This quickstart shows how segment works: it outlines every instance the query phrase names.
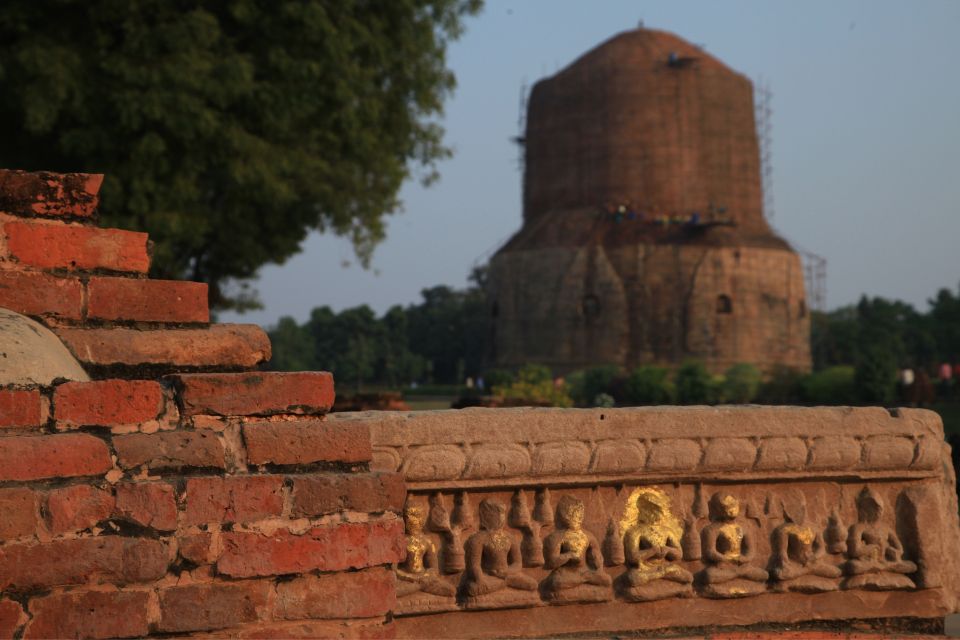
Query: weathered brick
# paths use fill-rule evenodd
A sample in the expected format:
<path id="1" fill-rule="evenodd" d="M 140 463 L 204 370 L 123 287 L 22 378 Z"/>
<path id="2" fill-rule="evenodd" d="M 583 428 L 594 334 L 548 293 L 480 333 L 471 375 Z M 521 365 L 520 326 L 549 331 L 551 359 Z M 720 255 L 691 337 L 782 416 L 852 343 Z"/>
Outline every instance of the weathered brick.
<path id="1" fill-rule="evenodd" d="M 150 280 L 116 277 L 92 277 L 87 284 L 88 297 L 87 314 L 88 319 L 119 321 L 123 320 L 180 323 L 209 323 L 207 284 L 187 281 Z"/>
<path id="2" fill-rule="evenodd" d="M 226 584 L 197 584 L 170 588 L 160 591 L 160 603 L 161 617 L 158 627 L 161 632 L 180 632 L 223 628 L 258 620 L 266 608 L 271 583 L 259 581 L 248 581 Z"/>
<path id="3" fill-rule="evenodd" d="M 34 172 L 0 169 L 0 210 L 17 215 L 88 218 L 93 216 L 99 200 L 98 193 L 104 177 L 102 174 Z"/>
<path id="4" fill-rule="evenodd" d="M 103 269 L 122 272 L 145 273 L 149 267 L 147 248 L 147 234 L 124 230 L 28 221 L 11 221 L 4 224 L 3 229 L 7 237 L 7 247 L 9 254 L 18 260 L 21 265 L 44 269 L 92 270 Z"/>
<path id="5" fill-rule="evenodd" d="M 334 400 L 334 387 L 332 374 L 324 372 L 252 372 L 232 374 L 189 374 L 175 376 L 184 415 L 206 414 L 248 416 L 286 413 L 297 414 L 324 414 L 332 407 Z"/>
<path id="6" fill-rule="evenodd" d="M 199 533 L 185 534 L 177 537 L 178 549 L 180 557 L 187 561 L 197 565 L 209 564 L 215 561 L 212 534 L 208 532 L 197 532 Z"/>
<path id="7" fill-rule="evenodd" d="M 172 431 L 149 434 L 137 433 L 113 437 L 113 442 L 121 468 L 127 469 L 145 465 L 150 469 L 166 468 L 197 467 L 224 468 L 225 462 L 224 447 L 216 433 L 209 431 Z"/>
<path id="8" fill-rule="evenodd" d="M 33 427 L 40 426 L 42 420 L 41 397 L 38 389 L 26 389 L 22 390 L 12 389 L 0 389 L 0 427 Z"/>
<path id="9" fill-rule="evenodd" d="M 51 542 L 10 544 L 0 548 L 0 590 L 28 591 L 62 585 L 83 584 L 95 573 L 103 582 L 123 583 L 144 582 L 158 579 L 165 575 L 168 564 L 166 547 L 157 540 L 109 536 L 56 540 Z"/>
<path id="10" fill-rule="evenodd" d="M 350 568 L 361 568 L 400 561 L 403 553 L 403 523 L 397 519 L 361 523 L 346 523 L 333 526 L 316 527 L 299 536 L 280 529 L 269 536 L 251 532 L 228 532 L 223 534 L 223 552 L 217 563 L 218 572 L 233 577 L 247 577 L 292 574 L 315 570 L 338 571 Z"/>
<path id="11" fill-rule="evenodd" d="M 300 475 L 293 477 L 292 506 L 292 515 L 296 517 L 312 517 L 342 511 L 356 511 L 370 513 L 389 511 L 400 512 L 407 494 L 402 474 L 387 472 L 375 472 L 373 473 L 347 474 L 332 473 L 328 474 Z"/>
<path id="12" fill-rule="evenodd" d="M 39 495 L 31 489 L 23 488 L 5 488 L 0 490 L 0 540 L 9 540 L 24 536 L 30 536 L 36 534 L 39 523 Z"/>
<path id="13" fill-rule="evenodd" d="M 80 320 L 82 316 L 82 284 L 78 279 L 61 277 L 39 272 L 0 271 L 0 307 L 22 314 L 36 316 L 56 316 L 67 319 Z"/>
<path id="14" fill-rule="evenodd" d="M 244 424 L 243 431 L 249 462 L 253 464 L 304 464 L 323 461 L 355 463 L 368 461 L 373 457 L 369 427 L 364 423 L 352 423 L 317 420 L 262 422 Z"/>
<path id="15" fill-rule="evenodd" d="M 143 482 L 141 483 L 121 483 L 116 485 L 116 501 L 115 514 L 122 518 L 126 519 L 141 525 L 164 531 L 169 531 L 177 528 L 177 507 L 173 487 L 168 484 L 160 482 Z"/>
<path id="16" fill-rule="evenodd" d="M 193 367 L 250 368 L 270 359 L 270 342 L 263 329 L 255 325 L 216 324 L 204 329 L 173 329 L 146 331 L 126 328 L 82 328 L 56 327 L 55 332 L 82 363 L 98 366 L 130 366 L 153 365 L 173 368 Z"/>
<path id="17" fill-rule="evenodd" d="M 71 426 L 84 425 L 108 426 L 143 422 L 156 419 L 162 409 L 163 395 L 160 386 L 157 382 L 144 380 L 126 380 L 114 379 L 89 382 L 68 382 L 57 387 L 54 393 L 54 416 L 58 422 Z"/>
<path id="18" fill-rule="evenodd" d="M 14 637 L 17 630 L 27 619 L 19 603 L 11 600 L 0 600 L 0 640 L 10 640 Z"/>
<path id="19" fill-rule="evenodd" d="M 373 568 L 362 571 L 303 576 L 278 584 L 275 618 L 284 619 L 367 618 L 384 615 L 394 608 L 396 593 L 394 573 L 386 568 Z"/>
<path id="20" fill-rule="evenodd" d="M 391 640 L 396 637 L 396 627 L 394 621 L 386 622 L 383 617 L 369 619 L 345 620 L 310 620 L 249 624 L 230 630 L 221 637 L 237 638 L 244 640 L 281 640 L 325 638 L 343 640 Z"/>
<path id="21" fill-rule="evenodd" d="M 30 437 L 16 437 L 4 438 L 0 450 L 0 481 L 24 481 L 48 478 L 60 478 L 97 475 L 103 474 L 112 468 L 110 453 L 105 443 L 99 439 L 87 434 L 59 434 Z"/>
<path id="22" fill-rule="evenodd" d="M 50 491 L 47 496 L 46 511 L 46 520 L 51 533 L 55 535 L 71 531 L 87 529 L 110 517 L 114 509 L 115 500 L 112 492 L 87 485 L 75 485 Z"/>
<path id="23" fill-rule="evenodd" d="M 191 478 L 186 482 L 186 521 L 188 525 L 196 525 L 208 523 L 245 522 L 280 515 L 283 509 L 283 499 L 282 494 L 283 478 L 279 476 L 239 476 L 226 478 L 218 477 Z"/>
<path id="24" fill-rule="evenodd" d="M 29 607 L 32 618 L 24 633 L 24 638 L 110 638 L 143 637 L 149 634 L 148 605 L 150 594 L 144 591 L 134 591 L 128 592 L 111 590 L 64 593 L 35 598 L 30 601 Z"/>

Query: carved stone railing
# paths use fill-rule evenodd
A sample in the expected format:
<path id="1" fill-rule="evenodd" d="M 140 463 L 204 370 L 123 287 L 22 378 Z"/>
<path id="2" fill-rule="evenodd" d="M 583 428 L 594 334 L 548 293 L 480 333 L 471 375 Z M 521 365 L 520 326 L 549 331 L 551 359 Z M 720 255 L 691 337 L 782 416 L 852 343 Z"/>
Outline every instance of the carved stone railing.
<path id="1" fill-rule="evenodd" d="M 407 484 L 407 559 L 397 566 L 399 636 L 513 636 L 802 621 L 825 619 L 940 618 L 956 609 L 960 544 L 953 471 L 938 415 L 925 410 L 766 407 L 662 408 L 602 410 L 520 409 L 341 414 L 333 420 L 364 421 L 371 429 L 375 469 L 402 472 Z"/>

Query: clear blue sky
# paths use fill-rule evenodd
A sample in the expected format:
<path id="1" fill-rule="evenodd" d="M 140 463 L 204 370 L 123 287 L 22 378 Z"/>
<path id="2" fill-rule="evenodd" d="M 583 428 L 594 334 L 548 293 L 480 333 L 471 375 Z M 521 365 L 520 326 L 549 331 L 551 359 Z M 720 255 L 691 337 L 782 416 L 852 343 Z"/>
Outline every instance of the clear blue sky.
<path id="1" fill-rule="evenodd" d="M 347 239 L 313 234 L 303 246 L 303 252 L 281 266 L 264 267 L 257 285 L 266 309 L 242 315 L 226 314 L 220 320 L 272 324 L 284 314 L 304 321 L 314 306 L 328 305 L 337 310 L 366 303 L 380 313 L 392 305 L 418 301 L 420 289 L 439 284 L 464 286 L 472 264 L 483 260 L 521 225 L 520 176 L 511 137 L 517 134 L 520 87 L 559 70 L 588 49 L 643 20 L 648 27 L 670 31 L 696 43 L 751 79 L 764 78 L 772 88 L 774 226 L 792 243 L 828 259 L 827 307 L 855 302 L 862 293 L 902 299 L 922 308 L 939 287 L 957 288 L 960 273 L 960 0 L 744 0 L 731 2 L 668 0 L 489 0 L 482 14 L 468 21 L 466 34 L 449 48 L 449 62 L 458 79 L 458 88 L 447 104 L 444 126 L 455 157 L 439 165 L 441 180 L 426 190 L 413 180 L 401 191 L 405 210 L 389 219 L 388 238 L 377 250 L 370 271 L 358 267 Z"/>

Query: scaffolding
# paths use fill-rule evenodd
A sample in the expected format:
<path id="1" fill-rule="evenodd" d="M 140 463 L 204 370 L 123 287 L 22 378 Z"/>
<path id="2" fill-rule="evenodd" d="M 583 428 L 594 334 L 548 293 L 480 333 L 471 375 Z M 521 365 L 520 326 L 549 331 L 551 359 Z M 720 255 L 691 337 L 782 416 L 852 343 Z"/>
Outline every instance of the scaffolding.
<path id="1" fill-rule="evenodd" d="M 755 96 L 755 121 L 759 148 L 763 214 L 768 222 L 772 222 L 774 215 L 774 201 L 772 180 L 773 176 L 772 161 L 772 91 L 767 81 L 760 77 L 755 84 L 756 88 Z"/>
<path id="2" fill-rule="evenodd" d="M 811 310 L 821 312 L 826 312 L 826 290 L 827 260 L 821 256 L 805 250 L 799 250 L 803 265 L 805 286 L 807 293 L 808 304 Z"/>
<path id="3" fill-rule="evenodd" d="M 511 141 L 517 145 L 518 150 L 518 154 L 516 162 L 518 170 L 523 174 L 525 166 L 526 119 L 529 90 L 526 80 L 521 83 L 519 102 L 519 110 L 517 122 L 517 135 L 511 138 Z"/>

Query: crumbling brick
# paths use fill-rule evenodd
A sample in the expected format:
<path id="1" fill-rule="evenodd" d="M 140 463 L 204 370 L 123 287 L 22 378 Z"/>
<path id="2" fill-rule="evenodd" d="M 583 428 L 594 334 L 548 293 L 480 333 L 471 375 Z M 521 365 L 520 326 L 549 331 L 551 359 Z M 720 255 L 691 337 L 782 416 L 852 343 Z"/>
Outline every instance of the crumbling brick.
<path id="1" fill-rule="evenodd" d="M 265 464 L 270 463 L 286 465 L 314 463 L 320 461 L 355 463 L 370 461 L 372 455 L 369 428 L 365 423 L 348 424 L 319 420 L 250 423 L 243 426 L 243 434 L 247 449 L 248 461 L 253 464 Z"/>
<path id="2" fill-rule="evenodd" d="M 174 323 L 209 323 L 209 311 L 207 299 L 207 287 L 206 283 L 161 280 L 144 280 L 129 278 L 93 277 L 87 282 L 88 300 L 87 314 L 89 319 L 117 321 L 144 321 Z"/>

